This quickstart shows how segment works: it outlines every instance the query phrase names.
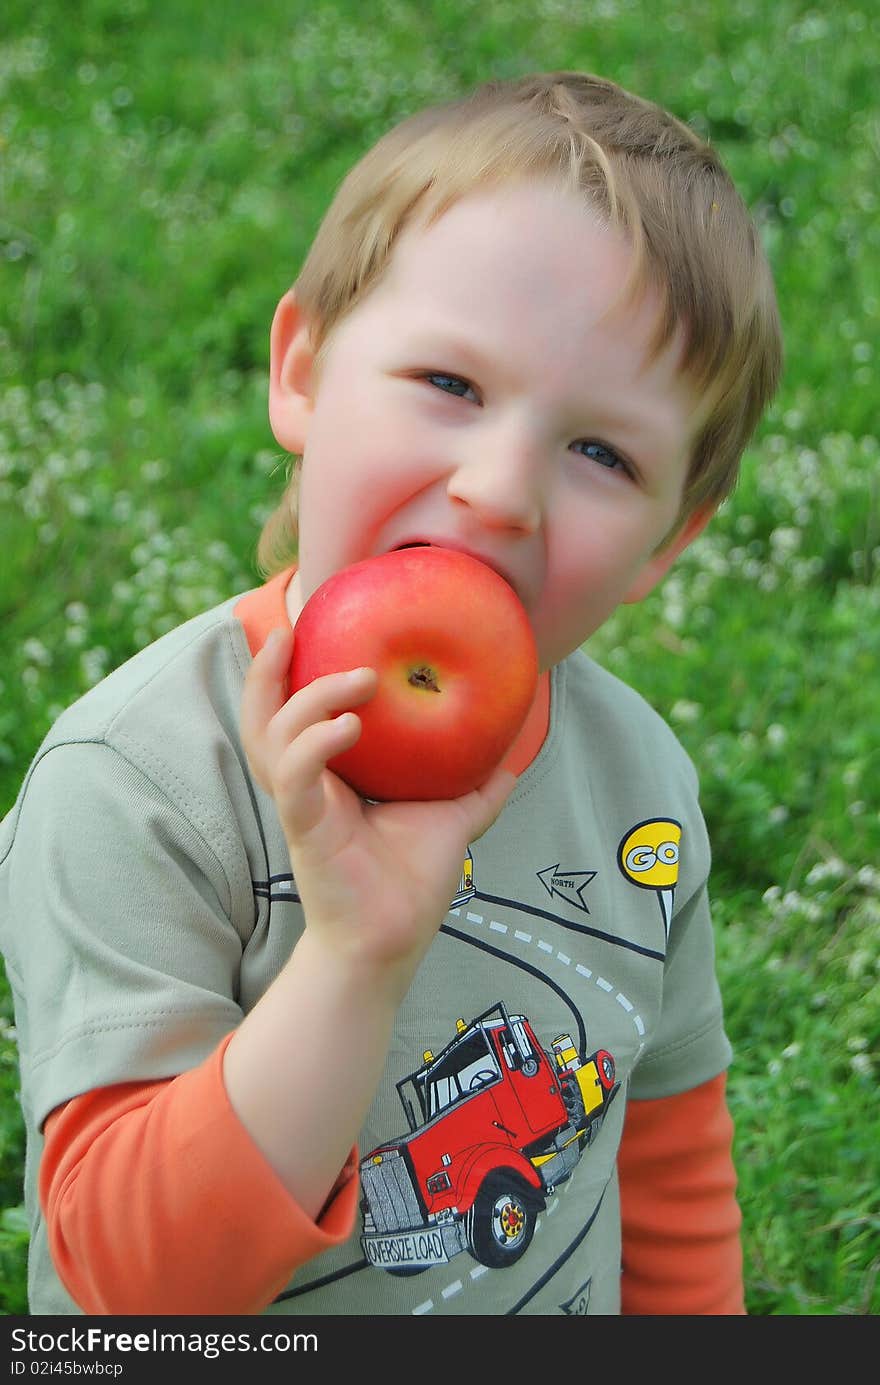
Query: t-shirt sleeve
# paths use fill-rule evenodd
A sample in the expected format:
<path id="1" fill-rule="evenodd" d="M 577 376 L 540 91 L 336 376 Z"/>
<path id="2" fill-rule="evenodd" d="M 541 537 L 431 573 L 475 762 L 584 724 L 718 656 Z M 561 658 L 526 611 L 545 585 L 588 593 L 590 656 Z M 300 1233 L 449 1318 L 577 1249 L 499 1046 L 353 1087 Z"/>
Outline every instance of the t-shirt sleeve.
<path id="1" fill-rule="evenodd" d="M 35 1126 L 39 1128 L 48 1113 L 75 1095 L 124 1082 L 170 1077 L 199 1065 L 243 1018 L 238 998 L 243 955 L 253 929 L 254 910 L 251 875 L 243 848 L 226 825 L 206 822 L 204 806 L 174 796 L 168 785 L 114 747 L 98 741 L 59 745 L 40 758 L 28 782 L 17 817 L 14 846 L 3 872 L 8 895 L 5 949 L 20 1004 L 17 1009 L 23 1067 Z"/>
<path id="2" fill-rule="evenodd" d="M 709 852 L 702 818 L 693 822 L 682 838 L 682 848 L 696 859 L 687 862 L 682 881 L 691 888 L 672 915 L 663 972 L 662 1002 L 658 1021 L 636 1063 L 630 1085 L 630 1096 L 637 1100 L 651 1100 L 696 1088 L 725 1070 L 730 1065 L 732 1050 L 724 1029 L 722 997 L 715 968 L 715 947 L 707 887 Z"/>
<path id="3" fill-rule="evenodd" d="M 316 1224 L 297 1205 L 232 1111 L 222 1079 L 222 1060 L 230 1035 L 202 1065 L 169 1081 L 123 1084 L 77 1097 L 48 1117 L 39 1191 L 55 1266 L 68 1292 L 85 1312 L 93 1314 L 246 1314 L 260 1312 L 287 1283 L 298 1265 L 348 1238 L 354 1222 L 357 1194 L 356 1151 L 343 1171 Z"/>

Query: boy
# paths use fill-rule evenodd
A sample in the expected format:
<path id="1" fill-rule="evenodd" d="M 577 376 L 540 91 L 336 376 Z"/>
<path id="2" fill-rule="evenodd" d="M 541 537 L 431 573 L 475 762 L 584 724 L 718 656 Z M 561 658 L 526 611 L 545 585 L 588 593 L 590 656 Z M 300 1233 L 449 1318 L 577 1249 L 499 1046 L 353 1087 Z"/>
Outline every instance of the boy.
<path id="1" fill-rule="evenodd" d="M 707 892 L 709 853 L 692 766 L 659 717 L 579 649 L 621 601 L 642 600 L 702 529 L 734 482 L 739 458 L 778 379 L 781 345 L 771 278 L 747 213 L 712 151 L 670 116 L 598 78 L 563 72 L 483 87 L 469 100 L 412 117 L 379 142 L 344 182 L 271 329 L 270 421 L 276 438 L 302 465 L 260 545 L 267 585 L 173 632 L 92 690 L 49 733 L 3 831 L 3 938 L 19 1023 L 32 1225 L 32 1312 L 397 1314 L 742 1313 L 739 1223 L 723 1077 L 730 1057 L 714 970 Z M 318 680 L 288 700 L 286 678 L 298 610 L 323 579 L 351 562 L 416 542 L 463 549 L 502 572 L 526 605 L 543 669 L 533 709 L 507 761 L 480 790 L 454 802 L 365 804 L 325 766 L 354 739 L 376 675 L 366 668 Z"/>

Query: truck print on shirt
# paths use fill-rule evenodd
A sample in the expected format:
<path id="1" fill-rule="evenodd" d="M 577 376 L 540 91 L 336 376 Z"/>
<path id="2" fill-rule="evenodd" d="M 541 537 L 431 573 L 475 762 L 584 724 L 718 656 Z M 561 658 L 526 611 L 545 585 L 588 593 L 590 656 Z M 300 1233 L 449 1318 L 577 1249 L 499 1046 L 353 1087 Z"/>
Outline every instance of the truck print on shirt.
<path id="1" fill-rule="evenodd" d="M 511 1015 L 501 1001 L 469 1022 L 458 1019 L 454 1038 L 436 1055 L 426 1050 L 421 1067 L 396 1084 L 410 1132 L 374 1148 L 361 1162 L 363 1229 L 361 1243 L 367 1263 L 394 1274 L 415 1274 L 467 1250 L 476 1261 L 491 1269 L 513 1265 L 526 1253 L 548 1194 L 568 1178 L 597 1132 L 618 1089 L 613 1055 L 601 1049 L 585 1057 L 568 1034 L 559 1035 L 545 1051 L 525 1015 Z"/>

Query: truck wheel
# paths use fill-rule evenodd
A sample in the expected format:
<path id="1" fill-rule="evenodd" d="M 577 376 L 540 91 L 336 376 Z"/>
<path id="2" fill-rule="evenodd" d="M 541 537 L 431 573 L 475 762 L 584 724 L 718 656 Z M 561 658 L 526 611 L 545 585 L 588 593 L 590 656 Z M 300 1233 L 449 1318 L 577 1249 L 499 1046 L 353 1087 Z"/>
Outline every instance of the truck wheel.
<path id="1" fill-rule="evenodd" d="M 595 1055 L 595 1062 L 600 1083 L 606 1092 L 610 1091 L 614 1083 L 615 1077 L 615 1064 L 612 1055 L 606 1050 L 599 1049 Z"/>
<path id="2" fill-rule="evenodd" d="M 481 1188 L 468 1216 L 468 1242 L 471 1253 L 478 1262 L 490 1268 L 502 1268 L 515 1264 L 527 1250 L 533 1236 L 539 1205 L 538 1201 L 517 1176 L 511 1173 L 500 1172 L 489 1176 Z"/>

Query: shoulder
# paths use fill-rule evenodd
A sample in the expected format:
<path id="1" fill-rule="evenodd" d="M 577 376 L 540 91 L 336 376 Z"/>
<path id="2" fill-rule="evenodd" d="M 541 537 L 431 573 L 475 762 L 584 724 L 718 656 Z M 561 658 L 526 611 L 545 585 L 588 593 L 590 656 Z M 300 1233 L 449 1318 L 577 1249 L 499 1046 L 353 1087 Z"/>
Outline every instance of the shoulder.
<path id="1" fill-rule="evenodd" d="M 663 774 L 675 773 L 696 792 L 698 779 L 694 764 L 670 726 L 640 693 L 604 668 L 582 651 L 577 651 L 565 661 L 565 716 L 568 729 L 588 738 L 595 751 L 620 764 L 634 761 L 643 767 L 646 763 L 655 764 Z"/>
<path id="2" fill-rule="evenodd" d="M 707 879 L 711 858 L 710 843 L 700 803 L 698 774 L 692 760 L 668 724 L 642 695 L 578 650 L 559 670 L 561 741 L 557 762 L 572 801 L 587 797 L 596 821 L 620 844 L 640 829 L 661 831 L 670 826 L 684 843 L 678 897 L 683 900 Z"/>
<path id="3" fill-rule="evenodd" d="M 234 614 L 236 598 L 232 599 L 180 625 L 126 661 L 64 711 L 45 738 L 41 751 L 71 740 L 106 739 L 133 734 L 136 728 L 167 720 L 179 735 L 182 723 L 192 709 L 202 709 L 207 702 L 221 704 L 229 693 L 236 695 L 250 658 L 244 633 Z"/>
<path id="4" fill-rule="evenodd" d="M 126 661 L 64 711 L 46 735 L 25 776 L 17 802 L 0 832 L 0 860 L 14 833 L 17 818 L 35 775 L 42 781 L 44 796 L 76 794 L 79 802 L 87 791 L 82 767 L 100 754 L 101 768 L 95 776 L 107 793 L 115 782 L 120 795 L 131 790 L 137 777 L 154 785 L 185 810 L 193 804 L 210 798 L 231 759 L 240 773 L 243 758 L 238 749 L 238 718 L 241 689 L 250 657 L 244 631 L 234 615 L 235 597 L 179 626 Z"/>

